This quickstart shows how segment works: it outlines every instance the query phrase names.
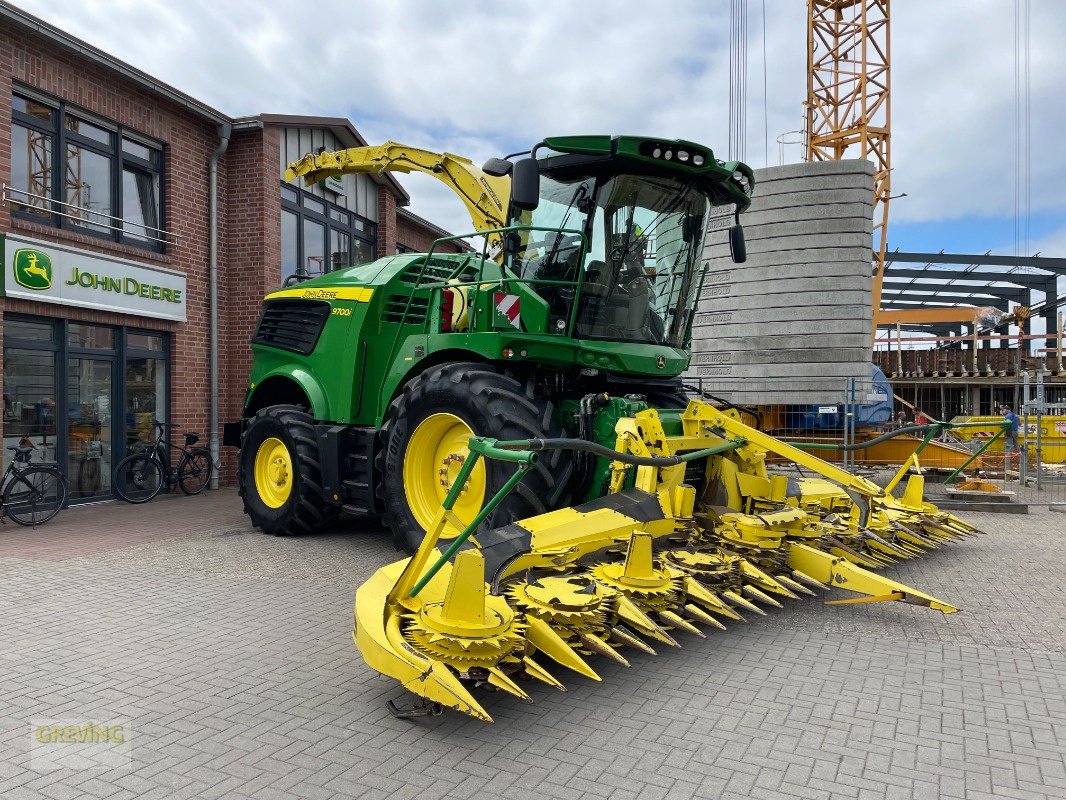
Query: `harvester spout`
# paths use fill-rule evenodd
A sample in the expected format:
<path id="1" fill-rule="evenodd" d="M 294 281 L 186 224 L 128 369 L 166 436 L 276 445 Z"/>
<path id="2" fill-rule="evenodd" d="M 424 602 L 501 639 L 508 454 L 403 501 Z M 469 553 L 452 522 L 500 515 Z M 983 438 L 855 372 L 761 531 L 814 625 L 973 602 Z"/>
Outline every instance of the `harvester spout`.
<path id="1" fill-rule="evenodd" d="M 356 173 L 419 172 L 432 176 L 453 190 L 463 203 L 469 214 L 475 230 L 480 232 L 498 229 L 506 225 L 511 180 L 509 176 L 490 175 L 473 164 L 469 159 L 449 153 L 439 153 L 390 141 L 378 146 L 369 146 L 307 154 L 300 160 L 289 165 L 285 173 L 285 180 L 290 181 L 300 177 L 309 185 L 327 178 Z M 490 236 L 490 245 L 495 243 Z"/>

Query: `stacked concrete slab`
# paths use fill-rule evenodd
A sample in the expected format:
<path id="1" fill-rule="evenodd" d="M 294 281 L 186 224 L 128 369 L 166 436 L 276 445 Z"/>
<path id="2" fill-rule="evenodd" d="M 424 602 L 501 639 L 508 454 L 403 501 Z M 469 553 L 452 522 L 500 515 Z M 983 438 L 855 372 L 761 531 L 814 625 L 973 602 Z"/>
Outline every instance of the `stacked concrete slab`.
<path id="1" fill-rule="evenodd" d="M 701 382 L 705 389 L 741 404 L 836 403 L 850 377 L 869 382 L 871 366 L 871 278 L 873 165 L 865 159 L 785 165 L 756 171 L 755 197 L 750 210 L 741 216 L 747 244 L 748 262 L 734 265 L 729 255 L 727 229 L 733 222 L 731 209 L 715 210 L 704 251 L 709 267 L 694 325 L 693 359 L 686 379 Z"/>

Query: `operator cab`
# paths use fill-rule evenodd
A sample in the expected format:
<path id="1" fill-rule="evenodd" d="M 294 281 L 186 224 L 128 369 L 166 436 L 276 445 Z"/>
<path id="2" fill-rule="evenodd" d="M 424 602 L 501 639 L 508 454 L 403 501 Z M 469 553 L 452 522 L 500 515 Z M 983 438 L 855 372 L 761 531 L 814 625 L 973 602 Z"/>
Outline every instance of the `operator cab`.
<path id="1" fill-rule="evenodd" d="M 544 155 L 515 162 L 512 180 L 511 224 L 523 228 L 505 247 L 506 266 L 540 295 L 549 305 L 549 330 L 567 331 L 574 316 L 574 336 L 583 339 L 637 342 L 679 348 L 686 347 L 691 309 L 695 308 L 704 235 L 714 201 L 738 202 L 696 171 L 677 168 L 683 165 L 586 153 L 562 153 L 550 150 Z M 743 260 L 742 236 L 737 225 L 729 238 L 735 261 Z M 744 192 L 740 195 L 744 208 L 750 201 Z"/>

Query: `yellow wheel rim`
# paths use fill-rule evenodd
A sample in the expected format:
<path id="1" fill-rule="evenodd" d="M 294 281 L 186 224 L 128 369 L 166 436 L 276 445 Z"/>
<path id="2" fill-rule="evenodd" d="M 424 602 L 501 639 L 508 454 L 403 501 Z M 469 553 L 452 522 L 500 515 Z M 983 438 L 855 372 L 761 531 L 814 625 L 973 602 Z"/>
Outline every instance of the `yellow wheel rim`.
<path id="1" fill-rule="evenodd" d="M 415 520 L 423 529 L 428 530 L 465 460 L 469 458 L 468 441 L 474 434 L 471 428 L 459 417 L 445 412 L 427 416 L 413 431 L 404 454 L 403 467 L 404 488 L 408 506 Z M 453 511 L 459 519 L 466 523 L 471 522 L 483 506 L 487 483 L 484 460 L 479 460 L 471 473 L 466 487 L 455 503 Z M 441 537 L 453 538 L 461 532 L 447 523 Z"/>
<path id="2" fill-rule="evenodd" d="M 259 497 L 269 508 L 278 508 L 285 504 L 291 495 L 294 477 L 292 459 L 288 449 L 282 441 L 273 436 L 263 441 L 256 452 L 254 470 L 255 485 Z"/>

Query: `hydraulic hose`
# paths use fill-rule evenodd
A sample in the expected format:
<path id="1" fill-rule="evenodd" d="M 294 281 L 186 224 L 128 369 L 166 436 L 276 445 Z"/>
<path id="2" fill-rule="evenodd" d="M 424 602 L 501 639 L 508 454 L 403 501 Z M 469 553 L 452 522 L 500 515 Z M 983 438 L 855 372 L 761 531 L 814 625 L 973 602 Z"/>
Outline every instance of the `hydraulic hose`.
<path id="1" fill-rule="evenodd" d="M 948 430 L 969 427 L 989 426 L 989 423 L 936 423 L 905 426 L 885 433 L 879 436 L 864 442 L 847 445 L 818 442 L 787 442 L 793 446 L 810 448 L 831 449 L 839 451 L 849 451 L 862 450 L 904 434 L 912 433 L 925 434 L 932 430 Z"/>
<path id="2" fill-rule="evenodd" d="M 569 450 L 593 453 L 608 459 L 636 466 L 665 467 L 674 466 L 711 455 L 736 449 L 747 444 L 746 439 L 738 438 L 727 440 L 719 445 L 674 456 L 640 456 L 621 452 L 597 443 L 575 438 L 554 438 L 550 439 L 536 438 L 534 439 L 505 441 L 497 442 L 496 446 L 502 449 L 539 451 L 550 450 Z"/>
<path id="3" fill-rule="evenodd" d="M 896 429 L 864 442 L 852 444 L 834 444 L 818 442 L 788 442 L 794 446 L 801 447 L 817 447 L 821 449 L 831 449 L 837 451 L 852 451 L 863 450 L 901 435 L 912 433 L 927 434 L 932 428 L 941 428 L 946 429 L 946 425 L 938 424 L 924 424 L 920 425 L 911 425 Z"/>

